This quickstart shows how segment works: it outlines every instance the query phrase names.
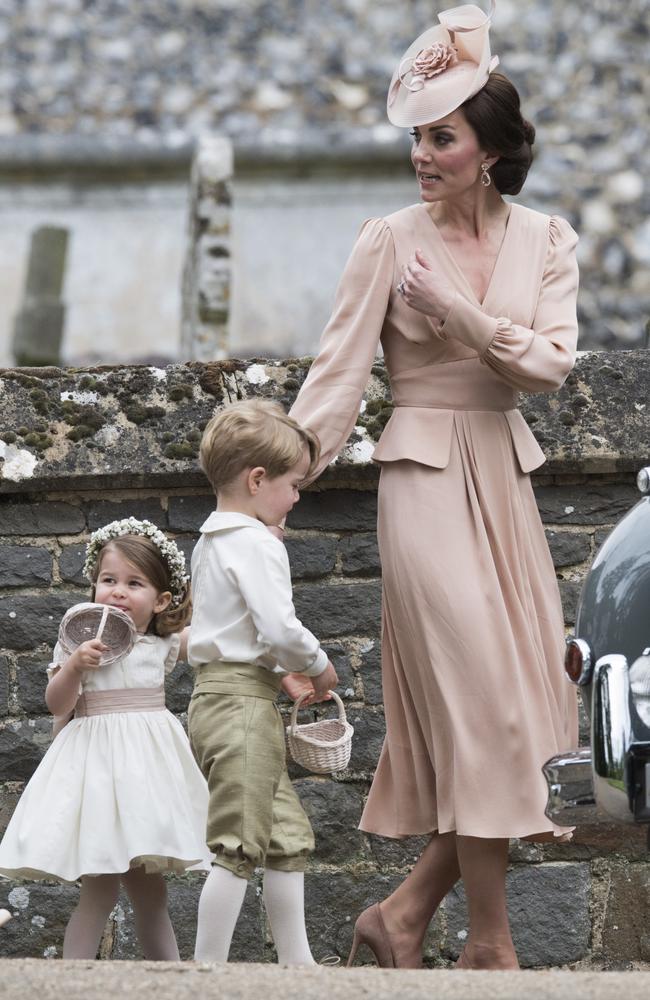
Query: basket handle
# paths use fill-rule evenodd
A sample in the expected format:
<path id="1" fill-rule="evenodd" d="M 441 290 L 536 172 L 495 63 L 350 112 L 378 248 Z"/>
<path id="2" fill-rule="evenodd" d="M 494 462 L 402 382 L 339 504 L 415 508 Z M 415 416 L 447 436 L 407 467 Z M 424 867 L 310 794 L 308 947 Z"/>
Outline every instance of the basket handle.
<path id="1" fill-rule="evenodd" d="M 302 703 L 308 696 L 308 691 L 300 696 L 294 703 L 292 709 L 290 719 L 290 731 L 292 736 L 296 734 L 297 714 Z M 334 690 L 329 691 L 338 707 L 338 714 L 339 720 L 343 723 L 347 722 L 345 707 L 343 702 L 340 697 Z"/>
<path id="2" fill-rule="evenodd" d="M 100 622 L 95 638 L 95 640 L 101 640 L 101 639 L 107 619 L 109 612 L 109 605 L 105 605 L 102 614 Z"/>

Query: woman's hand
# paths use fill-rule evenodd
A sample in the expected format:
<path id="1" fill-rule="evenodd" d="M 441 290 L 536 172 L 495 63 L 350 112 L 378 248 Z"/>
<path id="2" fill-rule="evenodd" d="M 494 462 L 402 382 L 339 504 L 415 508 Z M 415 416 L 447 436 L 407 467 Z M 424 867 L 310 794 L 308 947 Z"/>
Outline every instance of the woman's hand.
<path id="1" fill-rule="evenodd" d="M 338 685 L 338 677 L 331 661 L 328 661 L 326 668 L 323 672 L 312 679 L 314 690 L 314 700 L 320 702 L 331 698 L 330 691 Z"/>
<path id="2" fill-rule="evenodd" d="M 303 705 L 305 707 L 312 703 L 315 699 L 314 685 L 311 678 L 299 673 L 289 673 L 282 678 L 281 685 L 283 690 L 293 701 L 297 701 L 302 695 L 306 695 Z"/>
<path id="3" fill-rule="evenodd" d="M 267 525 L 267 530 L 278 539 L 283 542 L 284 540 L 284 530 L 282 526 L 278 525 Z"/>
<path id="4" fill-rule="evenodd" d="M 447 280 L 434 272 L 431 264 L 421 250 L 417 249 L 415 253 L 402 270 L 402 277 L 398 287 L 407 305 L 423 314 L 431 316 L 441 324 L 445 321 L 455 298 L 455 291 Z"/>

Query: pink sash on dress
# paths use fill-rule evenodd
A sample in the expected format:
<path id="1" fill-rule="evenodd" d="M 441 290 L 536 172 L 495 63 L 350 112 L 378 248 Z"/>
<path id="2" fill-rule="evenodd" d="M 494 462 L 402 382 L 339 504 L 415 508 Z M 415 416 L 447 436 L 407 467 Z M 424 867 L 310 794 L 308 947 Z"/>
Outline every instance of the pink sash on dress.
<path id="1" fill-rule="evenodd" d="M 74 718 L 106 714 L 130 712 L 146 712 L 161 711 L 165 709 L 165 696 L 164 685 L 153 688 L 111 689 L 107 690 L 87 692 L 79 696 L 75 709 Z"/>

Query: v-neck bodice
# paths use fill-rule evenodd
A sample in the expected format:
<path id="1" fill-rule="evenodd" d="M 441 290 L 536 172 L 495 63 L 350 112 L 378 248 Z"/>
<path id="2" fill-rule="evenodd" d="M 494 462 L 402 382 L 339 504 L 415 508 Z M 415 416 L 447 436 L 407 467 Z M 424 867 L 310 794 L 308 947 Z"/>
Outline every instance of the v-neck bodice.
<path id="1" fill-rule="evenodd" d="M 407 459 L 442 469 L 447 463 L 456 412 L 501 412 L 509 427 L 521 470 L 527 473 L 544 461 L 542 451 L 517 408 L 517 391 L 551 391 L 561 385 L 573 363 L 577 332 L 576 306 L 577 270 L 575 259 L 576 235 L 566 221 L 513 204 L 483 302 L 479 303 L 467 279 L 422 202 L 364 224 L 339 286 L 334 311 L 322 337 L 320 351 L 291 414 L 315 430 L 321 441 L 319 473 L 338 452 L 358 420 L 359 406 L 380 340 L 395 407 L 373 455 L 379 463 Z M 452 306 L 444 324 L 410 307 L 396 290 L 404 267 L 419 247 L 430 262 L 434 274 L 446 280 L 456 292 Z"/>
<path id="2" fill-rule="evenodd" d="M 420 247 L 435 271 L 447 280 L 461 299 L 484 316 L 507 317 L 512 322 L 528 327 L 532 325 L 548 241 L 548 217 L 513 204 L 482 304 L 478 299 L 459 263 L 450 251 L 426 206 L 420 202 L 382 220 L 389 229 L 394 252 L 392 263 L 392 277 L 381 337 L 386 363 L 391 379 L 400 372 L 440 363 L 477 358 L 476 350 L 459 339 L 441 336 L 433 319 L 409 307 L 396 290 L 403 268 Z M 483 373 L 489 383 L 497 377 L 486 368 Z"/>
<path id="3" fill-rule="evenodd" d="M 460 262 L 445 240 L 435 220 L 424 204 L 422 207 L 430 222 L 436 238 L 444 252 L 458 273 L 458 275 L 474 302 L 482 310 L 488 302 L 492 285 L 499 280 L 500 262 L 507 249 L 513 214 L 517 212 L 518 206 L 510 205 L 503 234 L 483 296 L 478 296 Z"/>

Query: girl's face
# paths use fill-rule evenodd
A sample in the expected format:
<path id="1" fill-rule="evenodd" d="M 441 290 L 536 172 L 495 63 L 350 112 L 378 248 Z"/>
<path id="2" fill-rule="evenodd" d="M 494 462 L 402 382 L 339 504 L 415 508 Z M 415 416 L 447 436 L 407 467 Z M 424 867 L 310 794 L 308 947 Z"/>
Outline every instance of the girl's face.
<path id="1" fill-rule="evenodd" d="M 95 602 L 119 608 L 127 613 L 132 619 L 139 633 L 145 633 L 154 615 L 164 610 L 170 604 L 171 596 L 169 592 L 160 593 L 138 567 L 128 561 L 109 544 L 102 551 L 100 559 L 100 569 L 95 587 Z"/>
<path id="2" fill-rule="evenodd" d="M 439 121 L 413 128 L 410 133 L 413 138 L 411 158 L 419 183 L 421 199 L 427 203 L 460 196 L 480 182 L 480 163 L 486 160 L 491 164 L 495 161 L 495 157 L 488 157 L 480 147 L 476 134 L 467 121 L 461 110 L 457 110 Z"/>

